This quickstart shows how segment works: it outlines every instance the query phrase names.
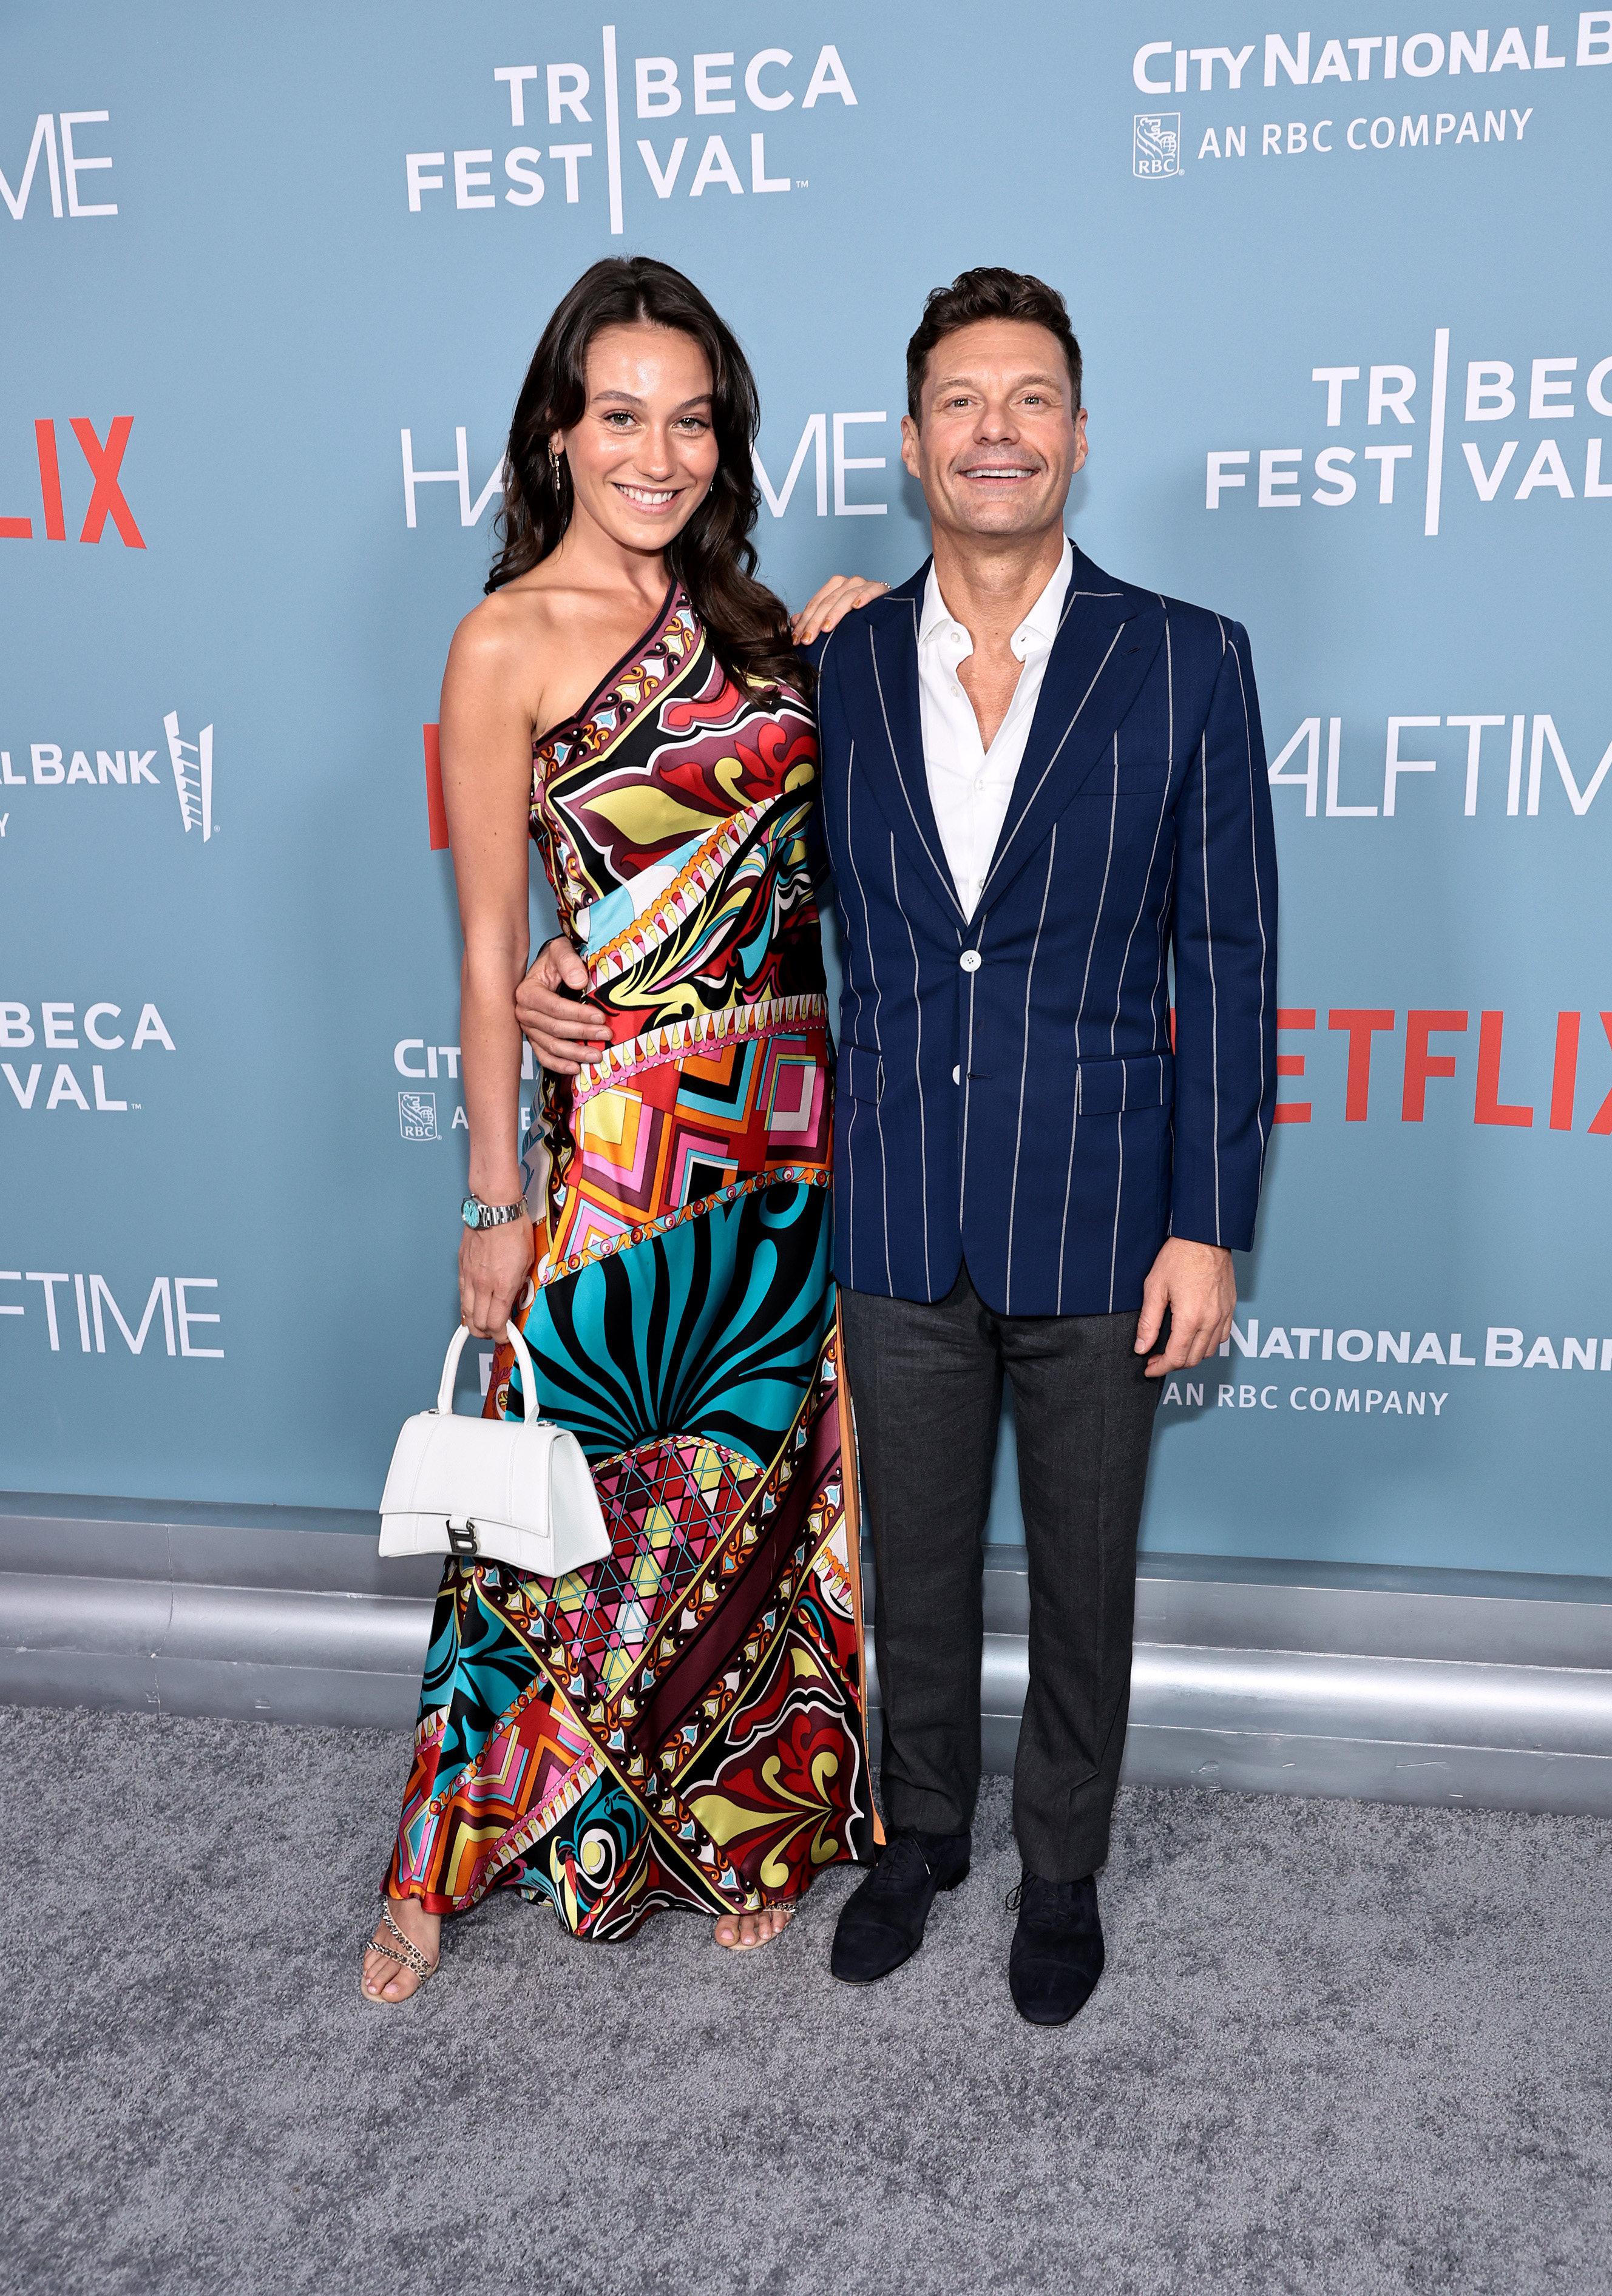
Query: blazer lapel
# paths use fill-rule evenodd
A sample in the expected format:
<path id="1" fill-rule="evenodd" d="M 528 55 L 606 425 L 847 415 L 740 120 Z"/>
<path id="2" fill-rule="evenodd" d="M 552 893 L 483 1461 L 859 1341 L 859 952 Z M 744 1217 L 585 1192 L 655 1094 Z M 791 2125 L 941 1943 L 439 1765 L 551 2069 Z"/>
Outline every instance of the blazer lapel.
<path id="1" fill-rule="evenodd" d="M 917 663 L 917 631 L 928 562 L 913 578 L 882 602 L 880 610 L 856 619 L 866 626 L 853 630 L 853 656 L 861 650 L 860 673 L 865 679 L 864 708 L 860 711 L 856 765 L 867 772 L 881 812 L 912 864 L 940 894 L 949 913 L 961 922 L 962 914 L 933 814 L 924 757 Z"/>
<path id="2" fill-rule="evenodd" d="M 1048 662 L 1011 801 L 981 897 L 982 907 L 999 898 L 1083 783 L 1134 701 L 1153 663 L 1164 634 L 1164 612 L 1156 597 L 1111 579 L 1077 549 L 1063 617 Z"/>

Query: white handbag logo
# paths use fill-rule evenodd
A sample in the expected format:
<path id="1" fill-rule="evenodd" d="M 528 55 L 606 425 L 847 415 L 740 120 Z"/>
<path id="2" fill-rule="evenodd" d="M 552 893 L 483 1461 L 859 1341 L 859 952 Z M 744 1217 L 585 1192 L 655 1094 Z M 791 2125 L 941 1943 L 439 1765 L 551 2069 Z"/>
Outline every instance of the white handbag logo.
<path id="1" fill-rule="evenodd" d="M 536 1377 L 524 1337 L 513 1321 L 506 1326 L 520 1363 L 525 1416 L 519 1422 L 455 1416 L 452 1406 L 454 1378 L 469 1329 L 462 1324 L 448 1346 L 435 1406 L 407 1419 L 398 1439 L 381 1504 L 381 1555 L 450 1553 L 466 1561 L 495 1561 L 542 1578 L 556 1578 L 605 1556 L 611 1543 L 585 1454 L 571 1432 L 535 1418 Z"/>

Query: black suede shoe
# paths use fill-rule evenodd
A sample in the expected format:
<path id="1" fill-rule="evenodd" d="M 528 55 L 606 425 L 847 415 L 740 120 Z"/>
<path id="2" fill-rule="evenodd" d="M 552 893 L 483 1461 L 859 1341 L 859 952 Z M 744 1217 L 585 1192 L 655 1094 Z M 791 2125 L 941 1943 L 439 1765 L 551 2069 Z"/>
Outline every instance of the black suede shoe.
<path id="1" fill-rule="evenodd" d="M 831 1974 L 848 1983 L 870 1984 L 890 1974 L 915 1954 L 923 1940 L 927 1916 L 937 1891 L 953 1890 L 969 1873 L 969 1835 L 946 1836 L 909 1832 L 894 1834 L 888 1841 L 872 1874 L 849 1898 L 839 1918 L 831 1956 Z"/>
<path id="2" fill-rule="evenodd" d="M 1009 1981 L 1014 2005 L 1025 2021 L 1048 2027 L 1067 2023 L 1082 2008 L 1100 1978 L 1106 1960 L 1094 1876 L 1070 1882 L 1051 1882 L 1026 1872 L 1007 1902 L 1009 1910 L 1018 1907 L 1019 1917 L 1010 1952 Z"/>

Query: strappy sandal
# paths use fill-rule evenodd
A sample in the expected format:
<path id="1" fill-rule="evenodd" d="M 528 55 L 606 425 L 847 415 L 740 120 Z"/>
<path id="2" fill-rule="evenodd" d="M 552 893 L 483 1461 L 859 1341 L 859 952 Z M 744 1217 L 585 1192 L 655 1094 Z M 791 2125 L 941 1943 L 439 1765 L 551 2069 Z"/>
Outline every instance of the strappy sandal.
<path id="1" fill-rule="evenodd" d="M 372 1936 L 365 1940 L 364 1952 L 374 1951 L 395 1963 L 419 1979 L 416 1994 L 435 1972 L 440 1963 L 428 1961 L 423 1953 L 402 1931 L 383 1898 L 381 1903 L 381 1918 L 395 1941 L 395 1946 L 382 1945 Z M 402 2004 L 387 2001 L 383 1994 L 367 1992 L 360 1972 L 360 1997 L 374 2005 L 397 2006 Z"/>

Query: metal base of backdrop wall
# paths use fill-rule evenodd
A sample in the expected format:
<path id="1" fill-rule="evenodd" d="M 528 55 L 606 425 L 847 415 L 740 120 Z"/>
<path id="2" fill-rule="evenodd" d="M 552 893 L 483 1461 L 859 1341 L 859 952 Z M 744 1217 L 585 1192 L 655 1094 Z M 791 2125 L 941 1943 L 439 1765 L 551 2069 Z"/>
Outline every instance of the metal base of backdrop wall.
<path id="1" fill-rule="evenodd" d="M 1148 1554 L 1139 1565 L 1131 1722 L 1123 1775 L 1128 1782 L 1394 1801 L 1612 1815 L 1612 1580 Z M 0 1501 L 0 1701 L 394 1729 L 413 1727 L 438 1562 L 380 1562 L 372 1515 L 333 1511 L 189 1505 L 21 1495 Z M 1024 1550 L 997 1546 L 986 1551 L 983 1731 L 987 1769 L 1011 1769 L 1027 1678 L 1028 1590 Z"/>

